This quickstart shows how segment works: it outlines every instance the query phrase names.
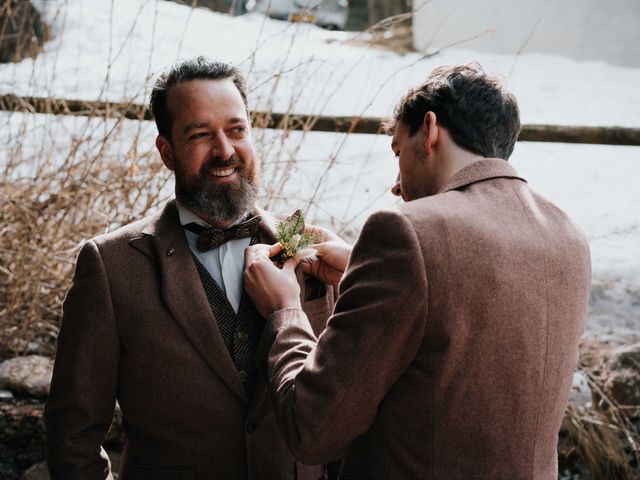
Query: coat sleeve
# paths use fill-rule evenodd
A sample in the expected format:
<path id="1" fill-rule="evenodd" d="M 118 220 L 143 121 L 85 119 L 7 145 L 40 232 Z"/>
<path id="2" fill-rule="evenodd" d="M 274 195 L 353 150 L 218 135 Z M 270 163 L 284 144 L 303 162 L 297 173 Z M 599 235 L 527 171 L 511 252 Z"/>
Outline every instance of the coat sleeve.
<path id="1" fill-rule="evenodd" d="M 351 441 L 368 430 L 372 423 L 379 405 L 386 393 L 411 363 L 421 345 L 426 326 L 427 312 L 427 280 L 422 253 L 416 234 L 408 220 L 400 212 L 387 211 L 374 214 L 366 223 L 352 253 L 350 264 L 340 287 L 340 297 L 325 331 L 316 339 L 304 313 L 296 308 L 274 312 L 267 323 L 271 343 L 267 359 L 267 372 L 274 409 L 284 435 L 296 457 L 305 463 L 323 463 L 334 459 L 341 454 Z"/>
<path id="2" fill-rule="evenodd" d="M 102 445 L 112 422 L 116 396 L 119 355 L 119 344 L 107 276 L 99 250 L 94 242 L 88 241 L 79 254 L 72 286 L 68 293 L 63 306 L 63 317 L 57 343 L 57 351 L 50 393 L 45 409 L 45 421 L 47 440 L 47 457 L 51 478 L 68 480 L 81 479 L 111 479 L 110 464 Z"/>

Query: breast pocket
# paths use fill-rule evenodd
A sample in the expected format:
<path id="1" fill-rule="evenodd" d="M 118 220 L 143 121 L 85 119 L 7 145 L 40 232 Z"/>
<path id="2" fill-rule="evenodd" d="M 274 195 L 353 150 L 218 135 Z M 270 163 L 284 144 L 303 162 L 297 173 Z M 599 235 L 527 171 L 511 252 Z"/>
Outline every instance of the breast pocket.
<path id="1" fill-rule="evenodd" d="M 328 288 L 321 297 L 306 301 L 302 305 L 303 310 L 307 316 L 315 335 L 319 336 L 326 327 L 326 323 L 332 312 L 334 304 L 333 288 Z"/>
<path id="2" fill-rule="evenodd" d="M 195 469 L 191 467 L 175 466 L 165 466 L 137 465 L 126 465 L 120 475 L 120 480 L 196 480 L 196 475 Z"/>

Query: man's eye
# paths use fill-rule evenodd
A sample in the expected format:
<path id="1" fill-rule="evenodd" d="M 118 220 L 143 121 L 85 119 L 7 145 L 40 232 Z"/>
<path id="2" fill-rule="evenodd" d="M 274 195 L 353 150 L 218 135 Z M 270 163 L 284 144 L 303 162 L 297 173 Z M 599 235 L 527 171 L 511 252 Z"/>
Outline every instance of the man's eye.
<path id="1" fill-rule="evenodd" d="M 232 128 L 232 130 L 235 133 L 245 133 L 247 129 L 243 126 L 239 126 Z"/>
<path id="2" fill-rule="evenodd" d="M 195 139 L 202 138 L 208 136 L 208 133 L 206 132 L 198 132 L 193 134 L 188 138 L 191 139 Z"/>

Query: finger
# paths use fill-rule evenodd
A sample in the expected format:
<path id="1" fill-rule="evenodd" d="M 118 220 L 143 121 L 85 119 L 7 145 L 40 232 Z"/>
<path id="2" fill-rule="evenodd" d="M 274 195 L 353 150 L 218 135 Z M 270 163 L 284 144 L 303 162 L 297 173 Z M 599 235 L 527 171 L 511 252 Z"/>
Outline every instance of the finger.
<path id="1" fill-rule="evenodd" d="M 312 268 L 311 263 L 303 260 L 301 263 L 301 268 L 304 274 L 309 274 Z"/>
<path id="2" fill-rule="evenodd" d="M 316 273 L 319 267 L 319 265 L 317 261 L 307 259 L 303 259 L 300 263 L 301 268 L 303 273 L 314 276 L 316 276 Z"/>
<path id="3" fill-rule="evenodd" d="M 316 256 L 320 257 L 324 256 L 327 251 L 327 242 L 322 242 L 324 243 L 315 244 L 311 246 L 316 252 Z"/>
<path id="4" fill-rule="evenodd" d="M 305 225 L 304 232 L 320 237 L 320 242 L 325 242 L 331 239 L 334 234 L 328 230 L 322 227 Z"/>
<path id="5" fill-rule="evenodd" d="M 270 258 L 276 255 L 281 252 L 282 246 L 279 242 L 275 244 L 268 247 L 267 256 Z"/>
<path id="6" fill-rule="evenodd" d="M 248 267 L 248 266 L 252 264 L 254 260 L 256 255 L 256 251 L 255 246 L 250 246 L 244 249 L 244 261 L 245 271 Z"/>
<path id="7" fill-rule="evenodd" d="M 248 251 L 250 261 L 255 261 L 256 258 L 263 257 L 268 258 L 271 246 L 263 244 L 257 244 L 247 247 L 245 250 L 245 259 Z"/>
<path id="8" fill-rule="evenodd" d="M 290 273 L 294 273 L 295 269 L 299 263 L 301 261 L 299 260 L 294 257 L 285 261 L 282 267 L 282 270 Z"/>
<path id="9" fill-rule="evenodd" d="M 310 246 L 315 250 L 318 257 L 323 257 L 328 255 L 339 245 L 333 241 L 324 242 L 316 245 Z"/>

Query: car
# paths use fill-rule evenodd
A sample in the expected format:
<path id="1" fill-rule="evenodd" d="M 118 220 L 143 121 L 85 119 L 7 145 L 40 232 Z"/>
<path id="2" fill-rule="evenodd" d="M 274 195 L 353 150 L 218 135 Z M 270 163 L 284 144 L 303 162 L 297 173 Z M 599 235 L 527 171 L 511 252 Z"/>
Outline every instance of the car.
<path id="1" fill-rule="evenodd" d="M 310 22 L 329 29 L 337 29 L 344 30 L 347 24 L 349 13 L 349 5 L 348 0 L 250 0 L 247 4 L 247 9 L 251 11 L 256 11 L 264 14 L 270 17 L 295 22 Z"/>

